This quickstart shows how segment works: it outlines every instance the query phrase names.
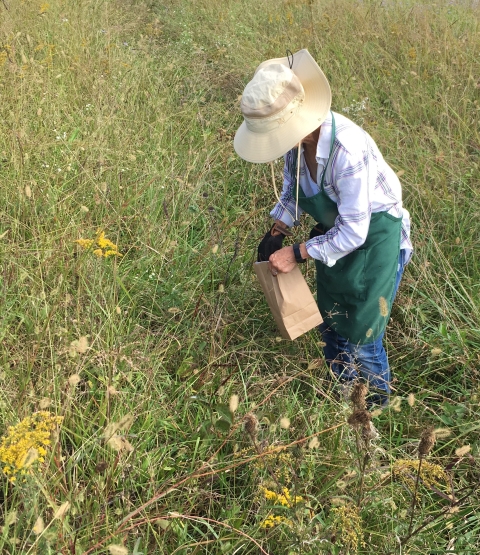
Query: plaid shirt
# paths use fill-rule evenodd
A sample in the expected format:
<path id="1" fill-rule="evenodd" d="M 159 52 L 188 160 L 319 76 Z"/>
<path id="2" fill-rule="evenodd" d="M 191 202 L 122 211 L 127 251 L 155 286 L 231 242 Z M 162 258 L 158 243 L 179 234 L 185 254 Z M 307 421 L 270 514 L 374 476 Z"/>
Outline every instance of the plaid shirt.
<path id="1" fill-rule="evenodd" d="M 337 261 L 359 247 L 365 242 L 369 229 L 371 213 L 386 212 L 396 217 L 402 217 L 401 248 L 406 250 L 406 260 L 409 260 L 413 250 L 410 238 L 410 217 L 408 212 L 402 205 L 402 194 L 400 182 L 395 173 L 385 161 L 373 139 L 362 129 L 343 115 L 335 113 L 336 132 L 331 161 L 326 170 L 324 185 L 325 192 L 337 205 L 339 214 L 336 219 L 335 224 L 325 235 L 320 235 L 305 242 L 309 255 L 332 267 Z M 313 181 L 305 163 L 302 148 L 300 166 L 300 185 L 306 197 L 310 197 L 319 192 L 319 185 L 329 156 L 332 130 L 332 121 L 330 113 L 322 125 L 316 153 L 318 168 L 317 178 Z M 272 218 L 280 220 L 289 226 L 293 225 L 294 216 L 303 212 L 296 204 L 296 182 L 292 180 L 290 168 L 294 165 L 293 150 L 285 154 L 284 183 L 280 201 L 271 212 Z"/>

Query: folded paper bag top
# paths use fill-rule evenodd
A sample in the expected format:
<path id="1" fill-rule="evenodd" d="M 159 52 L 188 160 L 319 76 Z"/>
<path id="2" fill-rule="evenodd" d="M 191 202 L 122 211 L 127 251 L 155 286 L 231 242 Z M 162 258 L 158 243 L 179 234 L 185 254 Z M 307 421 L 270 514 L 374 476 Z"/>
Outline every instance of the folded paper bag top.
<path id="1" fill-rule="evenodd" d="M 322 323 L 322 318 L 315 300 L 298 266 L 288 273 L 279 273 L 274 277 L 270 271 L 268 262 L 257 262 L 253 266 L 272 313 L 283 338 L 293 340 Z"/>

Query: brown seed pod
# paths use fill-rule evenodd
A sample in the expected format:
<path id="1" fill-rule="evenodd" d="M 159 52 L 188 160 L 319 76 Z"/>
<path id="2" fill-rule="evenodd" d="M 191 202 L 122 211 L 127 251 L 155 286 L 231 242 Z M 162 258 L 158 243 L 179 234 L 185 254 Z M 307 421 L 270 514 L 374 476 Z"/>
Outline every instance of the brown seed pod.
<path id="1" fill-rule="evenodd" d="M 350 397 L 350 400 L 353 404 L 355 410 L 366 410 L 366 396 L 368 392 L 368 387 L 364 383 L 360 382 L 356 382 L 353 386 Z"/>
<path id="2" fill-rule="evenodd" d="M 257 440 L 256 439 L 258 432 L 258 418 L 252 413 L 247 413 L 244 418 L 246 432 L 250 435 L 253 440 Z"/>
<path id="3" fill-rule="evenodd" d="M 355 410 L 350 416 L 347 421 L 350 426 L 355 429 L 366 428 L 370 428 L 371 415 L 369 411 L 363 410 Z"/>
<path id="4" fill-rule="evenodd" d="M 423 430 L 418 449 L 419 458 L 426 456 L 430 452 L 434 445 L 436 441 L 436 436 L 433 428 L 430 427 Z"/>

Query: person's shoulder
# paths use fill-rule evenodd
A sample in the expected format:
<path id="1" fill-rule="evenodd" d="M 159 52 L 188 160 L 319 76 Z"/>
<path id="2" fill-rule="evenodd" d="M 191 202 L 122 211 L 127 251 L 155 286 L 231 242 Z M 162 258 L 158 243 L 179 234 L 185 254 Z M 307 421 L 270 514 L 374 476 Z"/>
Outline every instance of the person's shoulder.
<path id="1" fill-rule="evenodd" d="M 361 154 L 365 150 L 366 142 L 366 135 L 363 129 L 355 123 L 343 115 L 335 112 L 333 114 L 335 119 L 336 135 L 336 140 L 345 152 L 345 154 L 351 157 L 355 157 Z"/>

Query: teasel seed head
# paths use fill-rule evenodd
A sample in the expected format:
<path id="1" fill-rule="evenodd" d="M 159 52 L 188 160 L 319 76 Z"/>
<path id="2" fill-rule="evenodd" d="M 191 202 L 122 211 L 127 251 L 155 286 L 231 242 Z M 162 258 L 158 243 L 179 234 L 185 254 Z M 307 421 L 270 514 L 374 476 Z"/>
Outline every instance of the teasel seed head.
<path id="1" fill-rule="evenodd" d="M 418 449 L 419 459 L 429 454 L 432 449 L 434 445 L 436 440 L 436 436 L 433 428 L 428 426 L 422 433 Z"/>
<path id="2" fill-rule="evenodd" d="M 350 416 L 347 421 L 350 426 L 355 429 L 366 428 L 370 428 L 371 415 L 369 411 L 363 410 L 355 410 Z"/>
<path id="3" fill-rule="evenodd" d="M 366 396 L 368 392 L 368 388 L 363 382 L 357 381 L 353 386 L 352 391 L 350 396 L 350 400 L 354 406 L 354 410 L 366 410 Z"/>
<path id="4" fill-rule="evenodd" d="M 258 433 L 258 418 L 252 413 L 247 413 L 244 418 L 246 432 L 250 435 L 253 441 L 255 441 L 257 437 Z"/>

